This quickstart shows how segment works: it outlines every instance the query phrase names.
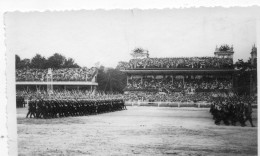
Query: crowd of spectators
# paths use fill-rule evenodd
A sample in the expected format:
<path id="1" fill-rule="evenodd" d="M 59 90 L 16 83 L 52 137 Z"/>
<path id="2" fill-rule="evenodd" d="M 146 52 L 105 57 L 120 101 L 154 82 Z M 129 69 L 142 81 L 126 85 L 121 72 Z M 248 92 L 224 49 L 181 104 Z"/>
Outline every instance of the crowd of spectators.
<path id="1" fill-rule="evenodd" d="M 92 68 L 89 69 L 85 67 L 83 68 L 66 68 L 56 69 L 52 70 L 52 80 L 55 81 L 92 81 L 97 72 L 97 68 L 92 67 Z M 47 79 L 48 69 L 35 69 L 26 68 L 22 69 L 17 69 L 16 72 L 16 81 L 47 81 Z"/>
<path id="2" fill-rule="evenodd" d="M 31 100 L 32 99 L 94 99 L 98 100 L 107 99 L 121 99 L 125 96 L 123 94 L 113 93 L 115 94 L 110 94 L 102 92 L 96 91 L 78 90 L 55 90 L 51 91 L 43 90 L 16 90 L 16 97 L 23 97 L 23 98 Z"/>
<path id="3" fill-rule="evenodd" d="M 202 92 L 194 94 L 188 94 L 176 93 L 164 94 L 160 94 L 157 92 L 129 92 L 131 93 L 127 94 L 124 96 L 126 101 L 137 101 L 156 102 L 193 102 L 197 102 L 201 101 L 204 102 L 208 102 L 210 101 L 211 93 L 207 92 Z"/>
<path id="4" fill-rule="evenodd" d="M 147 69 L 152 68 L 150 69 L 157 68 L 182 68 L 201 69 L 205 69 L 203 68 L 210 69 L 229 69 L 233 68 L 233 59 L 229 58 L 206 57 L 180 57 L 178 58 L 150 58 L 136 59 L 132 59 L 128 62 L 119 62 L 118 67 L 120 70 L 135 69 L 141 69 L 145 68 Z"/>
<path id="5" fill-rule="evenodd" d="M 90 68 L 92 69 L 84 68 L 64 68 L 60 69 L 57 69 L 53 70 L 53 81 L 91 81 L 96 72 L 96 68 Z"/>
<path id="6" fill-rule="evenodd" d="M 137 78 L 133 78 L 128 80 L 128 83 L 125 90 L 134 91 L 149 91 L 149 90 L 153 91 L 174 92 L 179 92 L 183 90 L 190 92 L 194 91 L 201 92 L 217 90 L 225 90 L 230 89 L 232 88 L 232 84 L 230 80 L 226 79 L 218 79 L 220 80 L 212 79 L 184 79 L 186 80 L 180 79 L 172 79 L 168 77 L 166 78 L 159 79 L 147 78 L 142 78 L 144 79 Z"/>
<path id="7" fill-rule="evenodd" d="M 46 69 L 31 69 L 25 68 L 23 69 L 16 69 L 16 81 L 46 81 L 47 79 L 47 74 L 48 70 Z"/>
<path id="8" fill-rule="evenodd" d="M 43 90 L 39 90 L 35 91 L 29 90 L 28 91 L 24 90 L 17 90 L 16 95 L 16 97 L 22 97 L 26 99 L 41 98 L 48 98 L 65 99 L 75 98 L 96 99 L 117 98 L 124 98 L 126 102 L 127 101 L 136 101 L 157 102 L 161 101 L 162 102 L 195 102 L 202 101 L 209 102 L 211 95 L 211 93 L 207 92 L 202 92 L 194 94 L 173 93 L 167 94 L 161 94 L 158 92 L 141 92 L 143 91 L 137 92 L 130 92 L 127 94 L 107 94 L 100 92 L 96 92 L 94 95 L 93 92 L 76 90 L 71 91 L 63 90 L 56 90 L 52 92 L 48 93 L 47 91 Z"/>

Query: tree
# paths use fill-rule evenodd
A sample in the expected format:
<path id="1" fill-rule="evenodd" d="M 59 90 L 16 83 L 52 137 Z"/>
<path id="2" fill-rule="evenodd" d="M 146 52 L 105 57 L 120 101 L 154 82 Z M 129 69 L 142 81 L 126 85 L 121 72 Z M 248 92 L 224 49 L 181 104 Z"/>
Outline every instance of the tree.
<path id="1" fill-rule="evenodd" d="M 30 67 L 33 68 L 44 69 L 46 66 L 46 61 L 45 57 L 44 57 L 39 54 L 35 54 L 37 55 L 32 58 Z"/>
<path id="2" fill-rule="evenodd" d="M 79 68 L 79 65 L 74 62 L 74 59 L 70 58 L 67 59 L 66 58 L 63 66 L 65 68 Z"/>
<path id="3" fill-rule="evenodd" d="M 243 59 L 239 59 L 235 64 L 234 66 L 236 67 L 234 68 L 240 71 L 240 73 L 243 72 L 250 70 L 252 68 L 251 61 L 252 60 L 249 60 L 246 62 L 243 61 Z"/>
<path id="4" fill-rule="evenodd" d="M 26 59 L 21 60 L 20 56 L 19 55 L 15 55 L 15 67 L 16 69 L 29 68 L 30 66 L 30 59 L 24 58 Z"/>
<path id="5" fill-rule="evenodd" d="M 226 51 L 230 50 L 230 48 L 226 43 L 225 45 L 221 45 L 219 49 L 221 51 Z"/>
<path id="6" fill-rule="evenodd" d="M 59 69 L 57 68 L 62 68 L 65 62 L 65 57 L 62 55 L 58 53 L 55 53 L 54 55 L 48 58 L 46 67 L 49 68 L 54 68 Z"/>
<path id="7" fill-rule="evenodd" d="M 98 72 L 97 79 L 98 85 L 97 89 L 100 91 L 105 91 L 106 83 L 107 85 L 107 80 L 105 70 L 104 72 L 105 67 L 101 65 L 99 69 L 98 68 Z"/>
<path id="8" fill-rule="evenodd" d="M 30 59 L 24 58 L 26 59 L 21 60 L 18 66 L 20 67 L 18 68 L 29 68 L 30 66 Z"/>
<path id="9" fill-rule="evenodd" d="M 145 57 L 148 58 L 149 56 L 149 51 L 144 49 L 140 47 L 138 47 L 132 50 L 134 51 L 130 54 L 135 58 L 141 58 Z"/>
<path id="10" fill-rule="evenodd" d="M 98 84 L 98 89 L 99 91 L 103 91 L 107 93 L 109 92 L 112 93 L 118 92 L 119 93 L 123 93 L 123 89 L 125 88 L 126 84 L 126 77 L 125 73 L 124 73 L 117 69 L 111 68 L 106 68 L 103 66 L 101 66 L 98 71 L 97 81 L 99 85 Z"/>
<path id="11" fill-rule="evenodd" d="M 145 50 L 143 48 L 139 47 L 137 48 L 136 48 L 132 51 L 135 53 L 143 53 Z"/>
<path id="12" fill-rule="evenodd" d="M 17 69 L 21 68 L 19 67 L 21 60 L 19 56 L 17 55 L 15 55 L 15 65 L 16 69 Z"/>
<path id="13" fill-rule="evenodd" d="M 31 68 L 43 69 L 50 68 L 57 68 L 55 69 L 64 68 L 79 68 L 80 66 L 76 63 L 75 63 L 74 59 L 70 58 L 67 59 L 66 57 L 58 53 L 55 53 L 47 59 L 39 54 L 36 54 L 31 60 L 29 59 L 25 59 L 21 60 L 21 58 L 17 55 L 15 55 L 15 63 L 16 69 L 26 68 L 30 67 Z"/>
<path id="14" fill-rule="evenodd" d="M 250 94 L 250 77 L 252 70 L 251 71 L 252 67 L 250 60 L 249 60 L 246 62 L 242 61 L 244 60 L 242 59 L 236 62 L 234 66 L 237 71 L 235 77 L 235 82 L 234 87 L 236 91 L 239 95 Z"/>
<path id="15" fill-rule="evenodd" d="M 109 82 L 110 86 L 109 84 L 109 90 L 110 92 L 114 92 L 123 93 L 123 90 L 126 86 L 126 74 L 120 71 L 121 70 L 113 69 L 112 68 L 108 70 Z"/>

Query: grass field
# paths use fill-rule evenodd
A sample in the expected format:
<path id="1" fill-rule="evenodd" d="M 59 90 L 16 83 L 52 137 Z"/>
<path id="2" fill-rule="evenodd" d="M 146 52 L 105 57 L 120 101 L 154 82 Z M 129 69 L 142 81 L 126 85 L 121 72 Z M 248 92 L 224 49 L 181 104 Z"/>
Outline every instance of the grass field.
<path id="1" fill-rule="evenodd" d="M 154 155 L 180 155 L 201 156 L 205 155 L 234 156 L 257 155 L 257 127 L 252 128 L 248 122 L 247 127 L 235 126 L 215 125 L 208 108 L 180 108 L 158 107 L 130 107 L 129 105 L 128 110 L 89 116 L 73 117 L 50 119 L 26 119 L 27 108 L 21 108 L 17 109 L 18 134 L 18 152 L 20 156 L 37 155 L 107 155 L 145 155 L 149 156 Z M 257 110 L 254 108 L 253 118 L 254 124 L 257 126 Z"/>

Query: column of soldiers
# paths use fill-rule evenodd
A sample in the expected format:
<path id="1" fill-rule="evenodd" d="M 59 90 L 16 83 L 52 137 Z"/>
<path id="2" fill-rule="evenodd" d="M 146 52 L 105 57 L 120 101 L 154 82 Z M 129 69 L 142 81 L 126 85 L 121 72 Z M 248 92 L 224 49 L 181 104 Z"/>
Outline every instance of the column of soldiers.
<path id="1" fill-rule="evenodd" d="M 78 99 L 74 98 L 76 99 L 32 99 L 29 103 L 28 112 L 26 116 L 27 117 L 42 118 L 46 119 L 51 118 L 63 117 L 74 116 L 80 116 L 96 114 L 104 113 L 122 110 L 125 110 L 126 108 L 125 104 L 123 99 L 102 99 L 98 100 L 88 99 Z"/>
<path id="2" fill-rule="evenodd" d="M 220 125 L 221 121 L 223 121 L 225 125 L 231 125 L 235 126 L 238 121 L 242 127 L 246 126 L 246 121 L 249 121 L 252 127 L 254 127 L 252 120 L 252 111 L 253 113 L 252 106 L 252 98 L 245 96 L 230 96 L 226 97 L 212 97 L 211 106 L 210 111 L 213 116 L 216 125 Z"/>
<path id="3" fill-rule="evenodd" d="M 25 98 L 22 96 L 16 96 L 16 107 L 19 108 L 25 107 Z"/>

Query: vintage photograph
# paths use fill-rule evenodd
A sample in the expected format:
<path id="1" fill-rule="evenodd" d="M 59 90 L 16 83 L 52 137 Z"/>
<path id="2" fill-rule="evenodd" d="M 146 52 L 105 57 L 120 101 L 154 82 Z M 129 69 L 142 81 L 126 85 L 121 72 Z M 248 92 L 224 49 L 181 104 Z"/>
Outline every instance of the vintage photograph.
<path id="1" fill-rule="evenodd" d="M 259 7 L 207 8 L 200 8 L 132 10 L 89 10 L 29 12 L 8 12 L 4 15 L 7 55 L 7 59 L 11 65 L 7 72 L 11 75 L 8 79 L 12 82 L 13 92 L 13 103 L 7 103 L 14 106 L 13 115 L 17 133 L 18 156 L 58 155 L 57 156 L 102 155 L 140 155 L 149 156 L 153 155 L 204 156 L 208 155 L 221 156 L 250 156 L 257 155 L 257 133 L 258 127 L 257 120 L 257 47 L 258 43 L 257 38 L 257 19 L 259 19 Z"/>

